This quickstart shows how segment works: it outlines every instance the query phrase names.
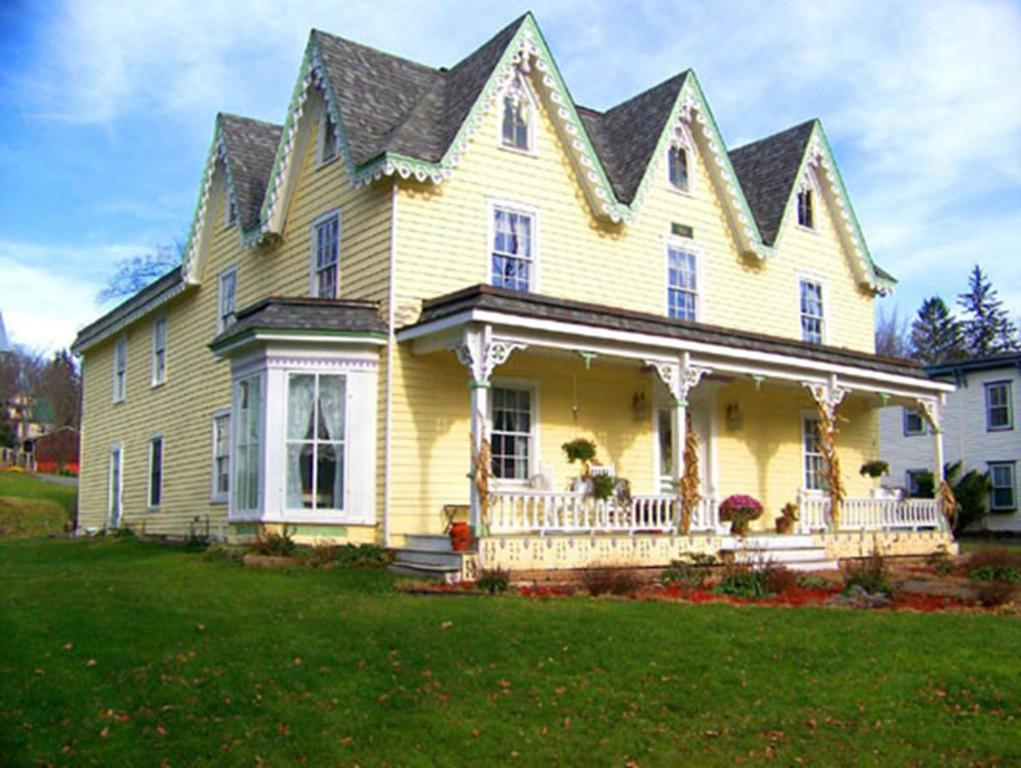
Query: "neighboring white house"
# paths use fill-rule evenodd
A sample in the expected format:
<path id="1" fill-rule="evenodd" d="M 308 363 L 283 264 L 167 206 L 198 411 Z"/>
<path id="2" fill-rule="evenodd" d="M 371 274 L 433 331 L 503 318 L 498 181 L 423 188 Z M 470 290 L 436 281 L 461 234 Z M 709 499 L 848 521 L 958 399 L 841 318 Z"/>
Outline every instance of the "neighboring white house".
<path id="1" fill-rule="evenodd" d="M 1021 353 L 1010 353 L 985 358 L 931 366 L 926 369 L 931 378 L 953 382 L 958 388 L 947 396 L 943 419 L 945 462 L 963 461 L 963 472 L 973 469 L 989 473 L 992 484 L 985 527 L 991 530 L 1012 530 L 1021 532 L 1021 516 L 1018 512 L 1018 465 L 1021 461 L 1021 432 L 1018 428 L 1017 416 L 1021 386 Z M 920 414 L 901 406 L 892 406 L 881 410 L 881 456 L 890 466 L 889 484 L 914 490 L 918 476 L 926 472 L 932 461 L 932 443 L 930 429 Z"/>

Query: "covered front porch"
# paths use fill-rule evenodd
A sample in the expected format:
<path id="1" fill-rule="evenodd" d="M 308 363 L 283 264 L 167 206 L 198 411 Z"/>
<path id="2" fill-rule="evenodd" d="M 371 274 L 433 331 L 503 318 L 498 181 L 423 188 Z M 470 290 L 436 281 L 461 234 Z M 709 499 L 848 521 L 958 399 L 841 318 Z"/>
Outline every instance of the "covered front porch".
<path id="1" fill-rule="evenodd" d="M 650 565 L 687 551 L 716 552 L 731 545 L 730 522 L 721 518 L 721 502 L 733 493 L 754 496 L 765 509 L 750 531 L 758 537 L 776 530 L 775 521 L 785 506 L 793 520 L 786 530 L 817 547 L 830 540 L 834 556 L 851 556 L 896 541 L 905 554 L 922 554 L 951 541 L 941 499 L 908 499 L 857 473 L 861 465 L 879 459 L 877 408 L 898 402 L 920 409 L 933 424 L 933 469 L 939 481 L 942 448 L 939 424 L 940 401 L 945 387 L 897 364 L 870 355 L 718 329 L 532 295 L 523 296 L 482 286 L 427 304 L 420 322 L 399 333 L 409 366 L 463 366 L 470 433 L 461 444 L 467 466 L 468 517 L 476 537 L 482 567 L 520 567 L 542 550 L 544 567 L 583 567 L 584 563 L 615 561 Z M 597 444 L 599 453 L 589 467 L 568 463 L 559 446 L 579 437 Z M 592 482 L 578 483 L 580 476 L 611 478 L 613 493 L 595 495 Z"/>

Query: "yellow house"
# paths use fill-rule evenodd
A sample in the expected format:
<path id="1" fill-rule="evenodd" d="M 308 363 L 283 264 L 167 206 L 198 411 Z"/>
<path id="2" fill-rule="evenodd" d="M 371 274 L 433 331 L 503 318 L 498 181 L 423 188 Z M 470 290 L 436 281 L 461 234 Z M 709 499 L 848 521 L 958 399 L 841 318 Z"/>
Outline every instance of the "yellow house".
<path id="1" fill-rule="evenodd" d="M 688 70 L 602 113 L 574 103 L 532 15 L 522 16 L 452 68 L 428 67 L 313 30 L 283 126 L 219 114 L 183 264 L 80 332 L 74 348 L 83 357 L 84 405 L 79 526 L 86 531 L 127 525 L 154 534 L 250 537 L 264 526 L 286 526 L 298 539 L 373 542 L 398 549 L 405 566 L 458 576 L 486 567 L 553 569 L 605 562 L 657 565 L 688 551 L 714 552 L 738 546 L 726 519 L 732 494 L 751 495 L 765 510 L 740 546 L 811 566 L 873 550 L 916 555 L 951 542 L 939 500 L 885 499 L 857 469 L 878 456 L 878 408 L 898 401 L 920 409 L 937 427 L 946 384 L 930 381 L 915 364 L 874 355 L 873 300 L 895 284 L 870 256 L 822 126 L 813 120 L 728 152 L 695 74 Z M 468 553 L 450 553 L 444 530 L 462 514 L 477 534 Z M 595 461 L 571 464 L 563 446 L 582 439 L 596 443 Z M 793 535 L 765 536 L 788 503 L 798 512 Z M 942 465 L 938 427 L 933 465 Z"/>

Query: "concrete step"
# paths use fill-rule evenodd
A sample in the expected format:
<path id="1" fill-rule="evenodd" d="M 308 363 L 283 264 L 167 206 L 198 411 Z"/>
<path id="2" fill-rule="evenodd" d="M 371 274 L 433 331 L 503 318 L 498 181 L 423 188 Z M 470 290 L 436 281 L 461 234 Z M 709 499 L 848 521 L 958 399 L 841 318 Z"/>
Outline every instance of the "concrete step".
<path id="1" fill-rule="evenodd" d="M 405 538 L 407 548 L 414 550 L 423 550 L 447 552 L 451 552 L 451 545 L 449 536 L 443 535 L 407 535 Z"/>
<path id="2" fill-rule="evenodd" d="M 784 550 L 775 549 L 771 550 L 733 550 L 735 562 L 751 563 L 760 562 L 773 562 L 780 563 L 803 562 L 826 559 L 825 549 L 821 547 Z"/>
<path id="3" fill-rule="evenodd" d="M 450 567 L 460 569 L 463 558 L 463 554 L 459 552 L 403 548 L 395 551 L 395 562 L 414 565 L 429 565 Z"/>
<path id="4" fill-rule="evenodd" d="M 790 549 L 813 548 L 817 547 L 811 535 L 805 534 L 796 534 L 794 535 L 752 535 L 741 538 L 732 537 L 723 545 L 722 549 L 733 550 L 743 549 L 758 550 L 772 550 L 777 549 L 786 550 Z"/>
<path id="5" fill-rule="evenodd" d="M 819 571 L 830 571 L 840 569 L 837 560 L 827 559 L 818 560 L 784 563 L 785 567 L 792 571 L 806 572 Z"/>
<path id="6" fill-rule="evenodd" d="M 411 576 L 421 579 L 440 581 L 448 583 L 456 583 L 460 578 L 460 567 L 454 567 L 423 564 L 407 564 L 396 561 L 389 566 L 391 571 L 399 574 Z"/>

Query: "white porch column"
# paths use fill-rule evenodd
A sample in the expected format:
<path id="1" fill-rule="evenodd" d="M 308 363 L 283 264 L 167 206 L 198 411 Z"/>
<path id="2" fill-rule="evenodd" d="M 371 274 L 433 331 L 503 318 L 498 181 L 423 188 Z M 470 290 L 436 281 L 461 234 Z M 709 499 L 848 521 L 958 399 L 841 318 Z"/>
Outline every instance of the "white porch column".
<path id="1" fill-rule="evenodd" d="M 944 450 L 943 433 L 941 427 L 941 398 L 918 398 L 918 405 L 921 413 L 930 427 L 933 438 L 934 468 L 933 467 L 934 489 L 938 497 L 940 487 L 945 480 L 944 463 Z"/>
<path id="2" fill-rule="evenodd" d="M 655 370 L 660 379 L 666 387 L 671 397 L 672 414 L 671 423 L 671 444 L 672 456 L 671 475 L 676 493 L 680 487 L 680 482 L 685 472 L 684 453 L 687 436 L 687 413 L 689 392 L 700 382 L 703 376 L 711 372 L 709 367 L 692 363 L 690 353 L 684 352 L 678 362 L 668 361 L 644 360 L 645 364 Z"/>
<path id="3" fill-rule="evenodd" d="M 467 384 L 470 391 L 470 413 L 471 445 L 475 455 L 480 455 L 484 441 L 488 439 L 489 400 L 490 378 L 495 366 L 505 363 L 513 351 L 527 347 L 523 344 L 493 339 L 491 326 L 485 325 L 478 327 L 469 327 L 464 332 L 460 343 L 452 348 L 460 362 L 467 367 L 469 376 Z M 476 537 L 481 534 L 483 526 L 481 496 L 475 482 L 474 469 L 470 462 L 469 481 L 471 494 L 469 522 Z"/>

